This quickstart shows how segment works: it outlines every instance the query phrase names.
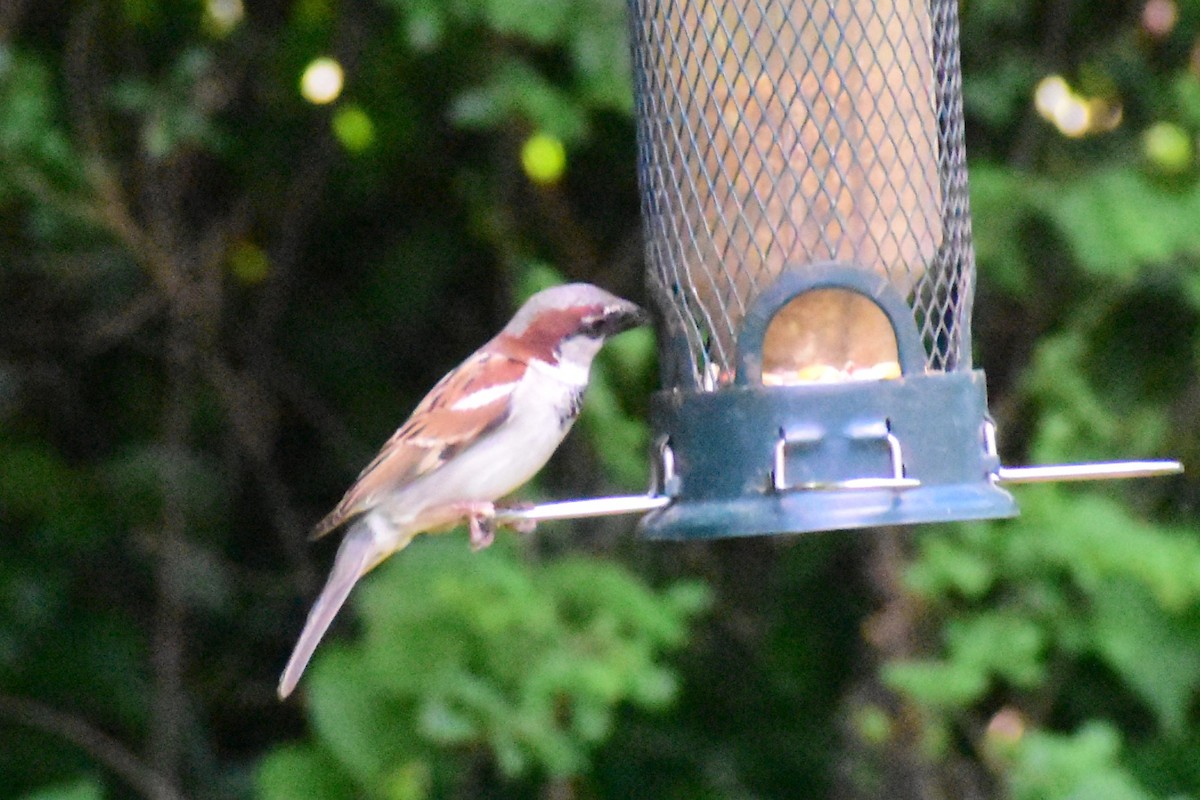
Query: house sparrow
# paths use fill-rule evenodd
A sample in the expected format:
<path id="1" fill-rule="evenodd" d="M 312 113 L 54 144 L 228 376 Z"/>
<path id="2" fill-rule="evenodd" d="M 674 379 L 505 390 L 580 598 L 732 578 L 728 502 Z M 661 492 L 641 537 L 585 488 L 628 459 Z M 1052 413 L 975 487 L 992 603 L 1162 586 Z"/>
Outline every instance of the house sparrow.
<path id="1" fill-rule="evenodd" d="M 316 525 L 312 538 L 320 537 L 358 516 L 339 548 L 330 576 L 310 612 L 298 642 L 280 680 L 278 692 L 282 700 L 292 692 L 317 645 L 358 579 L 393 553 L 406 547 L 417 533 L 444 530 L 467 521 L 474 548 L 490 545 L 495 527 L 493 502 L 527 482 L 546 462 L 567 434 L 580 410 L 592 360 L 606 338 L 646 321 L 641 308 L 594 286 L 580 283 L 554 287 L 533 295 L 499 334 L 444 377 L 429 393 L 362 472 L 333 511 Z"/>

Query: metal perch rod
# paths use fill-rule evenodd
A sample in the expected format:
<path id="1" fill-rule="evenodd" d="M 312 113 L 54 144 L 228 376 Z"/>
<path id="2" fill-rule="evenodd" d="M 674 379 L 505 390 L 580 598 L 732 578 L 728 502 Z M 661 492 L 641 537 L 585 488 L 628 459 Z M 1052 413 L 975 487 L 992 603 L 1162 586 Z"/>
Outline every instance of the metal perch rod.
<path id="1" fill-rule="evenodd" d="M 995 474 L 996 482 L 1004 484 L 1122 479 L 1162 476 L 1183 473 L 1183 464 L 1174 460 L 1146 460 L 1142 461 L 1107 462 L 1019 467 L 1000 467 Z M 524 521 L 539 522 L 646 513 L 666 507 L 673 499 L 665 495 L 648 495 L 616 496 L 551 502 L 520 508 L 498 509 L 495 520 L 502 525 Z M 895 491 L 903 491 L 904 487 L 895 487 Z"/>
<path id="2" fill-rule="evenodd" d="M 544 503 L 522 508 L 498 509 L 495 517 L 497 523 L 504 524 L 523 521 L 541 522 L 555 520 L 588 518 L 636 513 L 644 513 L 666 507 L 673 499 L 664 495 L 633 495 L 605 497 Z"/>
<path id="3" fill-rule="evenodd" d="M 1174 460 L 1148 460 L 1144 461 L 1128 461 L 1017 467 L 1000 467 L 995 475 L 1000 484 L 1014 484 L 1065 481 L 1080 481 L 1118 479 L 1163 476 L 1183 472 L 1183 464 Z"/>

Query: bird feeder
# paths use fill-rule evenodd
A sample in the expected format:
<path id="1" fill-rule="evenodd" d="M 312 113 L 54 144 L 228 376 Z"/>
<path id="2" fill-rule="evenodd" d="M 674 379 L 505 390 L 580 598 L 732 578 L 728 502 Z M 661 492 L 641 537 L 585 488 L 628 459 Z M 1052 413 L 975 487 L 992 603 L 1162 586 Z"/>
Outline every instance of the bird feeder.
<path id="1" fill-rule="evenodd" d="M 641 180 L 650 290 L 658 313 L 663 389 L 652 402 L 659 489 L 672 503 L 644 517 L 642 528 L 650 538 L 709 537 L 1013 516 L 1017 506 L 1001 484 L 1017 480 L 1117 476 L 1179 469 L 1173 462 L 1091 465 L 1031 473 L 1001 467 L 988 414 L 984 373 L 972 368 L 970 329 L 974 275 L 959 67 L 957 3 L 947 0 L 631 0 Z"/>
<path id="2" fill-rule="evenodd" d="M 663 491 L 677 501 L 643 521 L 647 535 L 668 538 L 796 531 L 1014 515 L 1014 500 L 990 478 L 1000 464 L 985 445 L 986 403 L 983 373 L 971 369 L 969 325 L 973 276 L 954 3 L 907 0 L 719 0 L 632 0 L 643 210 L 647 229 L 649 284 L 661 321 L 664 388 L 652 405 Z"/>
<path id="3" fill-rule="evenodd" d="M 630 0 L 642 199 L 649 287 L 657 314 L 663 389 L 652 400 L 655 484 L 645 498 L 609 498 L 560 504 L 525 515 L 537 519 L 649 510 L 640 527 L 649 538 L 701 538 L 1013 516 L 1018 509 L 1003 484 L 1026 481 L 1126 477 L 1179 471 L 1178 462 L 1133 462 L 1018 468 L 1002 467 L 987 407 L 984 373 L 972 367 L 970 326 L 974 280 L 955 0 Z"/>

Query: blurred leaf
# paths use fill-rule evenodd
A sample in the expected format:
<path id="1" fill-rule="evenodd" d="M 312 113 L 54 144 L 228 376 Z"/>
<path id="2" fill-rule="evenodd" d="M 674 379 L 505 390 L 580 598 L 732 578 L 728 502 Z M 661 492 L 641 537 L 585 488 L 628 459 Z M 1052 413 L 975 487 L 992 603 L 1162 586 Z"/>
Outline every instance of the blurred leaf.
<path id="1" fill-rule="evenodd" d="M 976 664 L 929 660 L 890 661 L 883 669 L 882 676 L 885 685 L 908 696 L 922 704 L 938 708 L 956 708 L 965 706 L 981 698 L 989 688 L 988 675 Z"/>
<path id="2" fill-rule="evenodd" d="M 1177 175 L 1187 172 L 1194 162 L 1194 148 L 1188 132 L 1175 123 L 1159 121 L 1153 124 L 1143 132 L 1142 139 L 1143 154 L 1151 166 L 1163 175 Z"/>
<path id="3" fill-rule="evenodd" d="M 167 158 L 180 149 L 189 147 L 214 149 L 222 144 L 223 138 L 214 122 L 211 91 L 205 91 L 212 82 L 210 74 L 214 64 L 214 54 L 207 47 L 195 46 L 183 50 L 161 76 L 148 80 L 140 76 L 126 78 L 117 82 L 112 90 L 111 101 L 115 107 L 134 115 L 140 126 L 140 145 L 152 160 Z"/>
<path id="4" fill-rule="evenodd" d="M 348 104 L 340 107 L 334 114 L 331 120 L 331 125 L 335 136 L 342 145 L 349 151 L 353 153 L 361 153 L 373 145 L 376 137 L 374 124 L 371 118 L 361 106 Z"/>
<path id="5" fill-rule="evenodd" d="M 259 764 L 256 776 L 256 795 L 263 800 L 291 800 L 302 797 L 314 800 L 349 800 L 361 796 L 356 792 L 353 782 L 343 774 L 334 760 L 319 750 L 307 745 L 284 745 L 268 754 Z"/>
<path id="6" fill-rule="evenodd" d="M 1071 798 L 1104 798 L 1108 800 L 1151 800 L 1152 796 L 1144 790 L 1119 762 L 1120 736 L 1110 725 L 1091 722 L 1074 734 L 1066 735 L 1037 731 L 1028 733 L 1020 744 L 1010 775 L 1011 795 L 1018 800 L 1067 800 Z"/>
<path id="7" fill-rule="evenodd" d="M 1172 87 L 1175 103 L 1182 119 L 1194 130 L 1200 130 L 1200 77 L 1191 72 L 1181 72 L 1175 77 Z"/>
<path id="8" fill-rule="evenodd" d="M 105 795 L 100 784 L 90 779 L 81 779 L 74 783 L 61 785 L 40 790 L 23 796 L 22 800 L 103 800 Z"/>
<path id="9" fill-rule="evenodd" d="M 993 125 L 1002 125 L 1022 113 L 1029 105 L 1033 87 L 1039 77 L 1034 63 L 1024 59 L 1013 58 L 1000 61 L 992 70 L 974 72 L 963 88 L 963 100 L 965 108 L 970 115 Z M 975 172 L 974 167 L 971 172 L 972 191 L 974 192 Z M 1011 8 L 1010 4 L 999 3 L 1007 8 Z"/>
<path id="10" fill-rule="evenodd" d="M 445 33 L 449 11 L 449 4 L 435 0 L 391 0 L 394 4 L 402 8 L 404 30 L 408 43 L 417 51 L 430 51 L 440 44 Z"/>
<path id="11" fill-rule="evenodd" d="M 651 328 L 644 327 L 627 331 L 605 343 L 601 362 L 621 386 L 631 386 L 631 378 L 637 378 L 652 372 L 656 364 L 656 338 Z"/>
<path id="12" fill-rule="evenodd" d="M 1200 625 L 1193 614 L 1184 619 L 1166 615 L 1138 585 L 1127 581 L 1111 581 L 1099 587 L 1094 597 L 1094 639 L 1098 653 L 1154 711 L 1159 723 L 1167 734 L 1177 737 L 1182 734 L 1191 704 L 1200 688 Z"/>
<path id="13" fill-rule="evenodd" d="M 270 260 L 266 252 L 260 247 L 249 241 L 242 241 L 235 244 L 228 254 L 226 266 L 230 273 L 240 282 L 249 285 L 260 284 L 270 276 L 271 268 Z"/>
<path id="14" fill-rule="evenodd" d="M 957 664 L 966 665 L 1020 687 L 1030 687 L 1043 679 L 1044 667 L 1043 659 L 1047 638 L 1039 625 L 1017 610 L 977 614 L 965 619 L 951 621 L 947 629 L 947 644 L 950 656 Z"/>
<path id="15" fill-rule="evenodd" d="M 1159 737 L 1147 738 L 1130 743 L 1132 765 L 1141 782 L 1158 795 L 1173 798 L 1196 795 L 1190 787 L 1200 786 L 1200 762 L 1194 757 L 1200 744 L 1193 727 L 1186 737 L 1163 738 Z"/>
<path id="16" fill-rule="evenodd" d="M 422 800 L 430 796 L 431 777 L 429 768 L 426 762 L 418 760 L 398 765 L 385 780 L 385 795 L 388 800 Z"/>
<path id="17" fill-rule="evenodd" d="M 633 111 L 632 75 L 625 5 L 617 0 L 577 0 L 578 4 L 570 30 L 570 47 L 583 95 L 588 102 L 600 108 L 610 109 L 629 114 Z"/>
<path id="18" fill-rule="evenodd" d="M 587 433 L 606 471 L 614 476 L 617 485 L 631 489 L 640 488 L 647 483 L 647 456 L 649 445 L 649 430 L 645 421 L 631 417 L 621 406 L 620 397 L 602 361 L 594 365 L 579 424 Z"/>
<path id="19" fill-rule="evenodd" d="M 957 531 L 944 530 L 933 536 L 918 538 L 919 556 L 905 572 L 905 584 L 923 596 L 959 594 L 972 600 L 979 599 L 993 586 L 1000 570 L 991 555 L 977 546 L 988 534 L 978 526 L 962 525 Z M 973 546 L 964 546 L 968 541 Z"/>
<path id="20" fill-rule="evenodd" d="M 539 261 L 527 261 L 521 265 L 518 275 L 517 286 L 514 299 L 517 304 L 522 303 L 541 290 L 566 283 L 565 279 L 561 273 L 550 264 Z"/>
<path id="21" fill-rule="evenodd" d="M 360 785 L 374 785 L 387 775 L 394 764 L 402 760 L 411 750 L 405 735 L 397 735 L 397 731 L 403 729 L 404 715 L 400 714 L 395 702 L 380 693 L 367 676 L 359 674 L 358 658 L 346 649 L 327 645 L 327 651 L 311 665 L 308 676 L 308 702 L 315 731 L 340 764 Z"/>
<path id="22" fill-rule="evenodd" d="M 1144 265 L 1164 262 L 1178 255 L 1200 255 L 1200 228 L 1193 223 L 1200 215 L 1200 188 L 1194 185 L 1178 190 L 1163 188 L 1131 168 L 1111 168 L 1091 173 L 1065 184 L 1042 200 L 1041 205 L 1057 224 L 1059 232 L 1071 246 L 1082 267 L 1102 275 L 1124 280 L 1132 278 Z"/>
<path id="23" fill-rule="evenodd" d="M 222 517 L 225 496 L 219 470 L 203 452 L 196 450 L 172 450 L 158 443 L 134 447 L 109 462 L 102 475 L 109 491 L 123 499 L 122 516 L 130 526 L 158 523 L 160 518 L 164 492 L 173 491 L 182 503 L 191 523 L 195 525 L 212 522 Z"/>
<path id="24" fill-rule="evenodd" d="M 562 38 L 569 21 L 572 3 L 562 0 L 473 0 L 480 8 L 486 21 L 491 29 L 501 34 L 518 36 L 543 45 Z"/>
<path id="25" fill-rule="evenodd" d="M 1015 171 L 988 164 L 972 164 L 970 172 L 971 206 L 974 217 L 979 221 L 973 228 L 975 249 L 982 277 L 1005 291 L 1016 294 L 1026 291 L 1029 284 L 1029 266 L 1020 235 L 1021 227 L 1030 211 L 1026 195 L 1029 178 Z"/>
<path id="26" fill-rule="evenodd" d="M 0 508 L 15 517 L 20 517 L 51 515 L 57 513 L 75 489 L 75 476 L 49 447 L 34 445 L 15 446 L 0 448 L 0 473 L 6 477 L 0 483 Z"/>
<path id="27" fill-rule="evenodd" d="M 1130 579 L 1143 586 L 1164 610 L 1178 612 L 1200 600 L 1200 542 L 1187 530 L 1175 530 L 1137 519 L 1113 499 L 1093 493 L 1026 492 L 1023 510 L 1028 516 L 1028 528 L 1022 525 L 1025 535 L 1040 537 L 1041 557 L 1063 569 L 1068 569 L 1081 586 L 1091 592 L 1118 578 Z"/>
<path id="28" fill-rule="evenodd" d="M 523 119 L 533 128 L 543 130 L 569 144 L 580 140 L 587 133 L 588 125 L 585 114 L 579 103 L 567 92 L 557 87 L 527 64 L 511 58 L 499 66 L 488 78 L 485 83 L 460 95 L 453 105 L 450 116 L 456 123 L 469 128 L 493 128 L 512 117 Z"/>
<path id="29" fill-rule="evenodd" d="M 0 180 L 11 182 L 27 189 L 44 181 L 49 185 L 62 184 L 78 187 L 82 182 L 83 168 L 59 120 L 61 100 L 55 90 L 51 73 L 43 62 L 31 54 L 7 45 L 0 45 L 0 151 L 6 158 L 0 160 Z"/>

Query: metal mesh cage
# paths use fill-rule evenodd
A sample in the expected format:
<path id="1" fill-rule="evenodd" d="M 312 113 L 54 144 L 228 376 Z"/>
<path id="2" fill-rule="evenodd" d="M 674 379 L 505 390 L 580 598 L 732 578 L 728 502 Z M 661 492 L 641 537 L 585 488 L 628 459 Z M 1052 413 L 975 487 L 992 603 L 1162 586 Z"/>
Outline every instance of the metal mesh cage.
<path id="1" fill-rule="evenodd" d="M 668 355 L 663 364 L 665 387 L 713 389 L 732 380 L 740 324 L 748 306 L 784 272 L 826 262 L 849 263 L 881 275 L 908 301 L 924 344 L 927 370 L 969 370 L 969 319 L 973 266 L 963 137 L 956 1 L 945 0 L 630 0 L 636 73 L 641 175 L 651 291 L 662 317 Z M 814 295 L 778 313 L 781 330 L 794 329 L 789 357 L 861 365 L 885 358 L 891 331 L 884 316 L 865 313 L 863 298 Z M 767 336 L 762 358 L 770 363 L 771 336 Z"/>

